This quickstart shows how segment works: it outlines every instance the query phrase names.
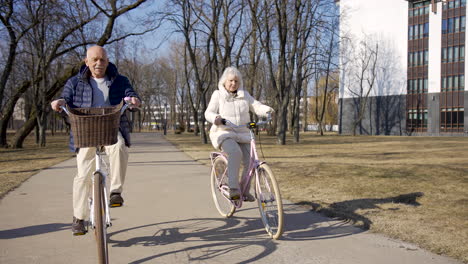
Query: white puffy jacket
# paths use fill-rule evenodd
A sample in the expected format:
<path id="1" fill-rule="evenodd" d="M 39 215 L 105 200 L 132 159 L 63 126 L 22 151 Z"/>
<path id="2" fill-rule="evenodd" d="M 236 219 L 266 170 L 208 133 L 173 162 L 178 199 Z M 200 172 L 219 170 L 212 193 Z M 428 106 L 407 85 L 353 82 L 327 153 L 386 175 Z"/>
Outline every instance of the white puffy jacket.
<path id="1" fill-rule="evenodd" d="M 210 139 L 215 149 L 219 149 L 223 141 L 228 138 L 232 138 L 239 143 L 250 143 L 250 137 L 249 130 L 247 127 L 233 128 L 223 125 L 218 126 L 213 123 L 218 115 L 219 116 L 230 121 L 236 125 L 241 125 L 246 124 L 251 121 L 250 119 L 249 110 L 252 110 L 257 116 L 266 116 L 268 112 L 273 112 L 272 108 L 259 102 L 252 97 L 248 92 L 243 90 L 242 88 L 238 90 L 236 95 L 229 93 L 223 86 L 219 86 L 218 90 L 214 91 L 206 111 L 205 112 L 205 117 L 207 121 L 213 124 L 210 130 Z"/>

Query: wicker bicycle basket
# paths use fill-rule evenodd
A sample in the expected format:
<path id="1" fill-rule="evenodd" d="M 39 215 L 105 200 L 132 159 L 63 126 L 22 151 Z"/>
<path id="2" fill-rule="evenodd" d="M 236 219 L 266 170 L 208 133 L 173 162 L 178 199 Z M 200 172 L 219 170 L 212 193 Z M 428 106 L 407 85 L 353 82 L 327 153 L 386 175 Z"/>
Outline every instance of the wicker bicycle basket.
<path id="1" fill-rule="evenodd" d="M 93 147 L 112 145 L 118 142 L 117 140 L 120 123 L 121 110 L 123 102 L 119 103 L 121 104 L 110 107 L 90 108 L 71 108 L 67 107 L 70 113 L 69 118 L 74 138 L 74 144 L 76 148 Z"/>

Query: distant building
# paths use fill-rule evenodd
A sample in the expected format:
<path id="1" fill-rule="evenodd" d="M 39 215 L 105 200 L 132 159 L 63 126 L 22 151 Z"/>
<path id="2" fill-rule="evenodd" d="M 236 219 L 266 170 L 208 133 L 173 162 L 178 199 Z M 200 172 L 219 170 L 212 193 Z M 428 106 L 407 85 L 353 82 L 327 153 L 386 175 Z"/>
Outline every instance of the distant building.
<path id="1" fill-rule="evenodd" d="M 13 130 L 15 130 L 23 126 L 26 121 L 25 108 L 25 102 L 24 98 L 19 98 L 14 108 L 13 114 L 11 119 L 8 125 L 8 129 Z"/>
<path id="2" fill-rule="evenodd" d="M 463 135 L 467 131 L 465 105 L 468 105 L 467 86 L 465 88 L 466 0 L 433 0 L 429 1 L 413 0 L 337 0 L 342 15 L 340 23 L 340 36 L 346 40 L 341 42 L 340 67 L 339 120 L 340 132 L 346 134 L 352 133 L 353 125 L 358 116 L 358 105 L 365 101 L 364 115 L 356 133 L 400 135 L 412 134 L 435 135 Z M 358 52 L 363 50 L 363 43 L 367 43 L 368 51 L 378 51 L 376 72 L 370 66 L 365 74 L 359 76 L 359 70 L 363 69 L 361 59 L 372 55 Z M 364 96 L 373 78 L 373 87 L 367 99 L 359 94 L 360 88 L 364 88 Z"/>

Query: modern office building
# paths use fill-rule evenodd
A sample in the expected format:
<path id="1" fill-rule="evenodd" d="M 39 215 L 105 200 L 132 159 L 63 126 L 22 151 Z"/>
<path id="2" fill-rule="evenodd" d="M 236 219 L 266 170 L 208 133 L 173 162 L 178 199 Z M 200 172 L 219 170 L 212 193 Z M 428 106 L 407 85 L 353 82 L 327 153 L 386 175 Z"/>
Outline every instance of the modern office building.
<path id="1" fill-rule="evenodd" d="M 340 29 L 341 42 L 340 53 L 340 99 L 339 124 L 341 134 L 351 134 L 355 128 L 356 134 L 421 135 L 465 135 L 468 130 L 467 117 L 464 109 L 468 104 L 467 87 L 465 87 L 466 69 L 465 65 L 466 25 L 466 0 L 339 0 L 338 4 L 341 12 Z"/>

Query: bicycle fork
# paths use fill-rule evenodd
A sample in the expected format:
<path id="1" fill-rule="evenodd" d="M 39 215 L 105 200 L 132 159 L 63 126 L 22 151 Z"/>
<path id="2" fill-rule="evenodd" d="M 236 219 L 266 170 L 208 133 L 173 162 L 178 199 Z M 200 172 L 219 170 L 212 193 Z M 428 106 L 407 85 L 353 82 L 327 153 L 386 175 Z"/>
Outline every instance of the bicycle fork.
<path id="1" fill-rule="evenodd" d="M 96 171 L 93 172 L 92 179 L 92 191 L 93 195 L 88 198 L 89 202 L 90 212 L 90 220 L 91 226 L 94 230 L 95 228 L 94 217 L 94 208 L 93 203 L 96 201 L 93 201 L 94 193 L 94 181 L 96 181 L 97 180 L 95 176 L 96 173 L 98 173 L 103 177 L 101 177 L 104 196 L 104 207 L 106 219 L 106 226 L 108 227 L 112 226 L 109 207 L 108 204 L 109 204 L 106 185 L 107 174 L 101 170 L 101 158 L 102 160 L 101 154 L 99 150 L 98 151 L 97 149 L 95 158 L 96 160 Z"/>
<path id="2" fill-rule="evenodd" d="M 256 185 L 255 187 L 257 191 L 258 195 L 257 199 L 260 201 L 261 205 L 264 209 L 267 204 L 276 201 L 275 197 L 271 192 L 271 187 L 269 182 L 268 179 L 264 179 L 261 175 L 260 169 L 260 165 L 264 164 L 266 162 L 262 162 L 256 167 L 255 172 L 256 182 L 255 180 Z M 260 181 L 264 181 L 264 184 L 268 193 L 264 193 L 264 192 L 261 187 Z"/>

